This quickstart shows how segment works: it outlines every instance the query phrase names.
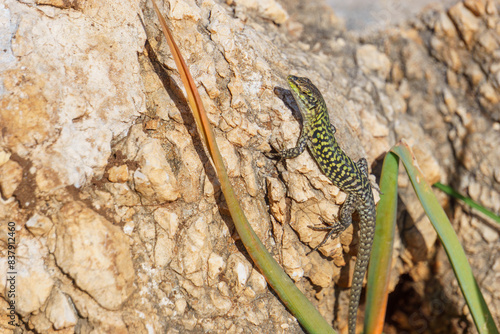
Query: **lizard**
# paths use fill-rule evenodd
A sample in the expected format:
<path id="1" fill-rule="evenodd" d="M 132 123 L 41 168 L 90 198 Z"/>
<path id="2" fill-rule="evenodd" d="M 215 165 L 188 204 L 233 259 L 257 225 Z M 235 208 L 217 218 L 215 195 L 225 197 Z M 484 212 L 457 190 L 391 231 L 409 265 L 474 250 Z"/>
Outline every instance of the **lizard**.
<path id="1" fill-rule="evenodd" d="M 355 163 L 340 147 L 334 136 L 336 129 L 330 122 L 327 106 L 322 95 L 318 89 L 308 78 L 289 75 L 287 79 L 294 99 L 298 106 L 303 119 L 302 131 L 295 148 L 282 150 L 271 155 L 286 159 L 298 157 L 307 147 L 323 173 L 338 187 L 346 193 L 347 197 L 340 212 L 339 220 L 322 227 L 308 226 L 315 230 L 329 230 L 323 241 L 308 253 L 314 252 L 320 247 L 331 237 L 336 237 L 346 229 L 352 222 L 352 213 L 357 210 L 360 217 L 360 238 L 358 252 L 350 292 L 348 315 L 348 334 L 355 334 L 357 314 L 363 281 L 368 265 L 375 228 L 376 209 L 371 186 L 368 176 L 368 168 L 367 161 L 363 158 Z"/>

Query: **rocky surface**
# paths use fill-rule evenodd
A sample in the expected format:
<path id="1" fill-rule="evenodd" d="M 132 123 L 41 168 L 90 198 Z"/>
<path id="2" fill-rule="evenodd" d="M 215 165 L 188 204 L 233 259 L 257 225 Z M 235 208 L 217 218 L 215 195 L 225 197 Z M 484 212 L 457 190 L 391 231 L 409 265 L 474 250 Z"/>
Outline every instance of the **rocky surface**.
<path id="1" fill-rule="evenodd" d="M 215 172 L 201 143 L 184 97 L 182 84 L 149 2 L 130 2 L 126 4 L 52 0 L 15 2 L 8 0 L 0 5 L 0 195 L 0 328 L 7 333 L 15 330 L 8 325 L 7 244 L 9 222 L 15 223 L 16 253 L 16 320 L 24 333 L 144 333 L 148 332 L 299 333 L 303 330 L 269 289 L 262 275 L 254 268 L 234 230 Z M 304 255 L 325 236 L 307 226 L 335 219 L 346 195 L 327 180 L 307 153 L 286 162 L 271 161 L 262 154 L 274 147 L 293 147 L 300 132 L 299 115 L 289 106 L 285 80 L 288 74 L 307 76 L 323 91 L 341 146 L 354 159 L 366 157 L 376 175 L 385 152 L 401 138 L 412 145 L 428 181 L 448 183 L 498 213 L 500 209 L 500 154 L 499 64 L 500 22 L 498 3 L 488 0 L 465 0 L 449 8 L 431 7 L 409 23 L 380 32 L 361 35 L 346 32 L 337 16 L 321 2 L 247 1 L 175 1 L 160 4 L 200 91 L 236 193 L 257 235 L 297 284 L 336 328 L 346 329 L 349 282 L 357 247 L 357 225 L 311 255 Z M 390 305 L 385 332 L 400 332 L 417 326 L 431 332 L 474 332 L 471 319 L 437 239 L 405 178 L 400 178 L 401 209 L 392 272 Z M 473 210 L 440 196 L 458 231 L 477 278 L 498 324 L 500 309 L 498 227 Z"/>

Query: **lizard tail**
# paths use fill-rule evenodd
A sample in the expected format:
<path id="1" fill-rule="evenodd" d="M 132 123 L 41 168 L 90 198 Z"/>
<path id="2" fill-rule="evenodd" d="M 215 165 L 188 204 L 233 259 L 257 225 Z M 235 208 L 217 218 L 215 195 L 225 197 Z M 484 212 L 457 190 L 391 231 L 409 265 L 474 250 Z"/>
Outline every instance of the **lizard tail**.
<path id="1" fill-rule="evenodd" d="M 361 231 L 365 231 L 360 236 L 360 242 L 351 286 L 348 321 L 348 334 L 355 334 L 356 328 L 357 313 L 364 279 L 368 266 L 373 239 L 375 228 L 375 215 L 371 212 L 364 212 L 361 208 L 360 212 L 361 216 Z"/>

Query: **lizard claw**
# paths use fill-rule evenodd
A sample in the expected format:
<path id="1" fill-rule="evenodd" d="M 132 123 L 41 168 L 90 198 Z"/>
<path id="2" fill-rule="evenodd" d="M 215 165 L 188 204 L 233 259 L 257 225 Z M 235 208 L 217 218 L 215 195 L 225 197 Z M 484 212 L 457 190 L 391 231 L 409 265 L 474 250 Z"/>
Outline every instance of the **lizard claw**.
<path id="1" fill-rule="evenodd" d="M 267 157 L 271 159 L 275 159 L 280 158 L 281 160 L 281 156 L 282 157 L 280 153 L 274 152 L 263 152 L 263 154 Z"/>
<path id="2" fill-rule="evenodd" d="M 276 151 L 274 152 L 264 152 L 264 155 L 269 158 L 272 159 L 278 159 L 278 161 L 281 161 L 283 158 L 282 150 L 280 149 L 281 147 L 282 146 L 278 143 L 279 148 L 278 149 L 273 145 L 271 144 L 272 149 Z"/>
<path id="3" fill-rule="evenodd" d="M 308 227 L 316 231 L 323 231 L 327 230 L 329 231 L 320 244 L 319 244 L 313 249 L 307 253 L 306 252 L 306 256 L 315 251 L 325 244 L 331 236 L 333 239 L 337 238 L 340 233 L 345 229 L 343 225 L 336 221 L 332 223 L 327 222 L 320 217 L 320 219 L 324 224 L 328 224 L 328 226 L 316 226 L 308 225 Z"/>

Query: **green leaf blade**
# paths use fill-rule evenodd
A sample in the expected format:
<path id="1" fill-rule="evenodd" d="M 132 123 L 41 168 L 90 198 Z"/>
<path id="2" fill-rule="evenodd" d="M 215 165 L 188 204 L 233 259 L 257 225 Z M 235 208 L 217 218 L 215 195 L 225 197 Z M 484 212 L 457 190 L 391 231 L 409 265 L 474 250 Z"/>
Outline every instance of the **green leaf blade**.
<path id="1" fill-rule="evenodd" d="M 434 194 L 430 185 L 426 182 L 423 174 L 420 170 L 410 149 L 407 144 L 401 143 L 392 148 L 391 152 L 397 154 L 403 163 L 415 191 L 424 209 L 436 231 L 449 259 L 471 313 L 478 332 L 482 334 L 497 334 L 498 330 L 473 274 L 462 246 L 449 220 Z"/>
<path id="2" fill-rule="evenodd" d="M 154 9 L 160 22 L 165 38 L 166 38 L 187 93 L 189 102 L 195 118 L 199 133 L 208 149 L 216 170 L 226 202 L 237 231 L 244 245 L 255 264 L 278 295 L 281 300 L 306 330 L 310 333 L 336 333 L 307 298 L 303 295 L 290 278 L 268 252 L 251 227 L 245 216 L 232 187 L 212 130 L 201 99 L 193 79 L 166 23 L 157 6 L 155 0 L 152 0 Z"/>
<path id="3" fill-rule="evenodd" d="M 389 277 L 392 265 L 393 242 L 394 242 L 397 211 L 397 189 L 399 158 L 394 153 L 388 153 L 384 160 L 380 184 L 381 198 L 377 206 L 377 217 L 374 242 L 373 244 L 368 273 L 367 293 L 364 326 L 364 333 L 381 333 L 383 329 L 386 308 L 387 304 Z"/>

